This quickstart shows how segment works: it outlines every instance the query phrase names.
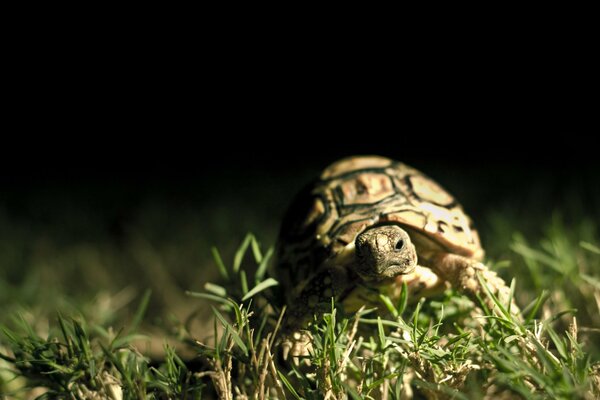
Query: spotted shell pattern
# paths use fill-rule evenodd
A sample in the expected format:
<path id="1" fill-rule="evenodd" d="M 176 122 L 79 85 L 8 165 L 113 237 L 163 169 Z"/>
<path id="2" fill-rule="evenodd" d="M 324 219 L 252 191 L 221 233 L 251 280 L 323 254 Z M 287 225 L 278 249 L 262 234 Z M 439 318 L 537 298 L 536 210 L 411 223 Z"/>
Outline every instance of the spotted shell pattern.
<path id="1" fill-rule="evenodd" d="M 379 156 L 357 156 L 340 160 L 324 170 L 319 179 L 299 194 L 284 218 L 278 248 L 278 261 L 279 274 L 289 286 L 309 278 L 325 260 L 337 254 L 367 228 L 380 224 L 396 223 L 426 239 L 427 246 L 435 246 L 449 252 L 475 259 L 481 259 L 483 252 L 477 232 L 473 227 L 471 220 L 451 195 L 423 173 L 405 164 Z"/>

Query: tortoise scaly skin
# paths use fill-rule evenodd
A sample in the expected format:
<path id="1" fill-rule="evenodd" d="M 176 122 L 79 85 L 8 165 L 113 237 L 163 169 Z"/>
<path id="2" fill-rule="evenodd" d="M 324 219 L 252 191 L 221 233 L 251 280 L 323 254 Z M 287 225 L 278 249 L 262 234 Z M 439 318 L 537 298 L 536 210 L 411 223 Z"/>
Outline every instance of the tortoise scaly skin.
<path id="1" fill-rule="evenodd" d="M 277 247 L 278 260 L 275 273 L 285 294 L 285 300 L 288 305 L 288 325 L 300 327 L 316 312 L 327 311 L 332 296 L 348 311 L 356 310 L 362 305 L 377 306 L 379 293 L 386 293 L 393 298 L 398 296 L 403 282 L 407 282 L 412 294 L 420 296 L 437 291 L 448 283 L 474 300 L 479 295 L 491 310 L 496 306 L 483 292 L 477 273 L 502 302 L 508 301 L 510 291 L 503 280 L 481 263 L 484 254 L 477 231 L 459 203 L 445 190 L 423 173 L 405 164 L 379 156 L 356 156 L 343 159 L 327 167 L 318 179 L 299 194 L 285 216 L 282 224 Z"/>

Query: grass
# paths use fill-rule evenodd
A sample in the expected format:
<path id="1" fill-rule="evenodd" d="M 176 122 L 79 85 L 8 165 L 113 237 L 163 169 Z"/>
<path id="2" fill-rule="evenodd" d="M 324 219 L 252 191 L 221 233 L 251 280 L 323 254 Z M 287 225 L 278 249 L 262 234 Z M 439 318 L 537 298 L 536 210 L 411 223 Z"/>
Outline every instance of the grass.
<path id="1" fill-rule="evenodd" d="M 0 343 L 0 398 L 131 399 L 267 398 L 350 399 L 459 398 L 593 399 L 600 397 L 600 246 L 595 225 L 588 222 L 571 227 L 558 215 L 547 226 L 540 241 L 527 240 L 527 236 L 498 228 L 507 244 L 502 260 L 490 260 L 490 264 L 509 280 L 514 276 L 513 293 L 523 310 L 523 318 L 516 318 L 500 303 L 495 314 L 451 290 L 434 299 L 413 299 L 403 295 L 397 304 L 382 295 L 379 310 L 365 309 L 349 316 L 332 301 L 329 312 L 315 316 L 306 333 L 311 351 L 297 363 L 281 361 L 281 325 L 286 316 L 272 296 L 277 282 L 267 273 L 273 250 L 261 247 L 255 237 L 249 234 L 231 256 L 222 255 L 215 247 L 212 251 L 217 279 L 200 290 L 187 292 L 189 303 L 210 304 L 212 317 L 197 312 L 184 321 L 162 321 L 164 350 L 160 359 L 151 358 L 144 350 L 145 314 L 152 297 L 149 292 L 139 298 L 127 324 L 104 308 L 106 316 L 93 307 L 65 307 L 64 313 L 39 324 L 39 316 L 26 307 L 10 307 L 11 319 L 4 315 Z M 192 320 L 198 319 L 211 330 L 193 330 Z"/>

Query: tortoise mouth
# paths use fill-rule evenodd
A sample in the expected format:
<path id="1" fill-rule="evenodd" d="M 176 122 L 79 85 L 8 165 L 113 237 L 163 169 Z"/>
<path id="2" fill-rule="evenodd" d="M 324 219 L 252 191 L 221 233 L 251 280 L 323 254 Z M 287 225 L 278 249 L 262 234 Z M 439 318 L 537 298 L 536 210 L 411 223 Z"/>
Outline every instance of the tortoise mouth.
<path id="1" fill-rule="evenodd" d="M 386 271 L 382 271 L 382 274 L 390 273 L 394 275 L 395 276 L 399 274 L 408 274 L 414 271 L 415 267 L 414 265 L 409 265 L 391 264 L 384 270 Z"/>
<path id="2" fill-rule="evenodd" d="M 375 282 L 379 283 L 386 282 L 390 282 L 399 276 L 409 274 L 415 271 L 415 267 L 407 268 L 400 265 L 395 264 L 390 266 L 383 271 L 379 272 L 375 272 L 363 271 L 358 270 L 357 273 L 363 281 L 368 282 Z"/>
<path id="3" fill-rule="evenodd" d="M 392 263 L 385 266 L 381 268 L 373 274 L 372 273 L 371 278 L 381 279 L 394 278 L 400 275 L 405 275 L 410 273 L 414 271 L 415 266 L 407 260 L 402 260 L 405 262 L 399 263 Z"/>

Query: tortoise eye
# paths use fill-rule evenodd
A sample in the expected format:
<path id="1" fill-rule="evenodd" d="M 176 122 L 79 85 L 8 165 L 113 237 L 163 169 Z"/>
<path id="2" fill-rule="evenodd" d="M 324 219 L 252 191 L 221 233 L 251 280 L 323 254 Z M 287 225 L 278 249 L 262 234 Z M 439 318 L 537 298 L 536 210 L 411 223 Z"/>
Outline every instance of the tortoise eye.
<path id="1" fill-rule="evenodd" d="M 401 250 L 404 246 L 404 242 L 401 238 L 396 244 L 395 249 L 397 250 Z"/>

